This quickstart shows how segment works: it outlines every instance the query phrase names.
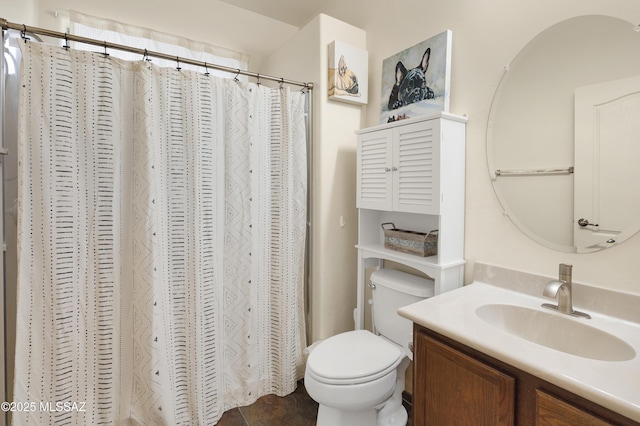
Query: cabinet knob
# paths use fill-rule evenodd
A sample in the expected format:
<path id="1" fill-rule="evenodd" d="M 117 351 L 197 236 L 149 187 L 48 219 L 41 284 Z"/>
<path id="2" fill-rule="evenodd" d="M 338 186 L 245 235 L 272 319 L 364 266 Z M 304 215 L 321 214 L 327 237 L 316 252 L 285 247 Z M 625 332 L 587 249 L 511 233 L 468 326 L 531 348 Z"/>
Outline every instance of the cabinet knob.
<path id="1" fill-rule="evenodd" d="M 385 172 L 390 172 L 391 170 L 391 169 L 387 167 L 386 169 L 385 167 Z"/>
<path id="2" fill-rule="evenodd" d="M 392 167 L 391 171 L 396 171 L 399 169 L 396 167 Z"/>

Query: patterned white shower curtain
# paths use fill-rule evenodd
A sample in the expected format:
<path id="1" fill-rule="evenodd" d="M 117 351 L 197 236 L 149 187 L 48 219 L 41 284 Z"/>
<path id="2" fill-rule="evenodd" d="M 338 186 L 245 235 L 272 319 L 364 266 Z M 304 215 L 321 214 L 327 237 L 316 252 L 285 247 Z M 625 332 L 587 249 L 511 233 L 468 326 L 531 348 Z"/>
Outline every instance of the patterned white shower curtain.
<path id="1" fill-rule="evenodd" d="M 265 394 L 285 395 L 293 391 L 302 372 L 302 350 L 304 346 L 303 277 L 306 201 L 306 151 L 303 95 L 298 92 L 215 78 L 203 74 L 158 67 L 144 61 L 132 62 L 30 42 L 23 43 L 19 135 L 20 186 L 18 316 L 14 400 L 32 403 L 33 410 L 14 414 L 14 424 L 111 424 L 214 425 L 226 409 L 248 404 Z"/>

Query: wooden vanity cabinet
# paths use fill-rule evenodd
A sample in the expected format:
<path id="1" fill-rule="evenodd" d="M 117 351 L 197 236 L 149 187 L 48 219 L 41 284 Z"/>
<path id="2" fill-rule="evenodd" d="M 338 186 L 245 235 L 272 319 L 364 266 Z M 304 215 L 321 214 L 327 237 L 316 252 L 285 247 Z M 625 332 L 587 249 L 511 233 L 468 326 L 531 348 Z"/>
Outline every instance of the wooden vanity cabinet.
<path id="1" fill-rule="evenodd" d="M 634 421 L 536 377 L 437 333 L 415 324 L 414 331 L 413 416 L 415 426 L 437 426 L 460 425 L 489 426 L 515 425 L 578 426 L 600 426 L 605 425 L 640 426 L 640 423 Z"/>
<path id="2" fill-rule="evenodd" d="M 605 421 L 589 413 L 584 411 L 578 407 L 565 402 L 558 398 L 537 388 L 536 393 L 536 425 L 550 426 L 565 425 L 578 425 L 601 426 L 616 424 Z"/>
<path id="3" fill-rule="evenodd" d="M 514 424 L 515 390 L 515 382 L 514 378 L 449 346 L 422 333 L 417 333 L 414 348 L 414 363 L 415 361 L 413 412 L 416 425 L 478 425 L 497 426 Z"/>

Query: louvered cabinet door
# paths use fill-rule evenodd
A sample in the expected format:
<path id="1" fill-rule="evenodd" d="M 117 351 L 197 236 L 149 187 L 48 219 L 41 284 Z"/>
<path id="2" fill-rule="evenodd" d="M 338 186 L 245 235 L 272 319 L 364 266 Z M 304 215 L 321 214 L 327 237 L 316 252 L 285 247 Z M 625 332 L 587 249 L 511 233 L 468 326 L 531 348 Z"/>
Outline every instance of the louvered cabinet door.
<path id="1" fill-rule="evenodd" d="M 357 208 L 380 210 L 392 210 L 392 167 L 391 140 L 392 134 L 391 130 L 386 130 L 360 135 L 358 139 L 357 158 L 357 197 L 356 202 Z"/>
<path id="2" fill-rule="evenodd" d="M 396 128 L 394 138 L 397 141 L 393 151 L 393 210 L 412 213 L 429 214 L 439 214 L 439 146 L 440 120 L 430 120 Z"/>

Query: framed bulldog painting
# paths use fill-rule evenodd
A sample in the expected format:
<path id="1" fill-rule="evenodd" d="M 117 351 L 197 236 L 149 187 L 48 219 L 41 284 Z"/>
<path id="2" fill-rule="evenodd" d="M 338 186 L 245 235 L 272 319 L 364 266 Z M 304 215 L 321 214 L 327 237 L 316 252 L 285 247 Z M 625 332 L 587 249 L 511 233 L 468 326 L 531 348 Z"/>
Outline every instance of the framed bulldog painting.
<path id="1" fill-rule="evenodd" d="M 439 34 L 398 53 L 388 58 L 383 61 L 380 123 L 385 123 L 435 112 L 442 111 L 449 112 L 451 53 L 452 34 L 449 29 Z"/>
<path id="2" fill-rule="evenodd" d="M 367 104 L 368 100 L 368 51 L 337 41 L 335 41 L 329 44 L 328 61 L 328 99 L 362 105 Z"/>

